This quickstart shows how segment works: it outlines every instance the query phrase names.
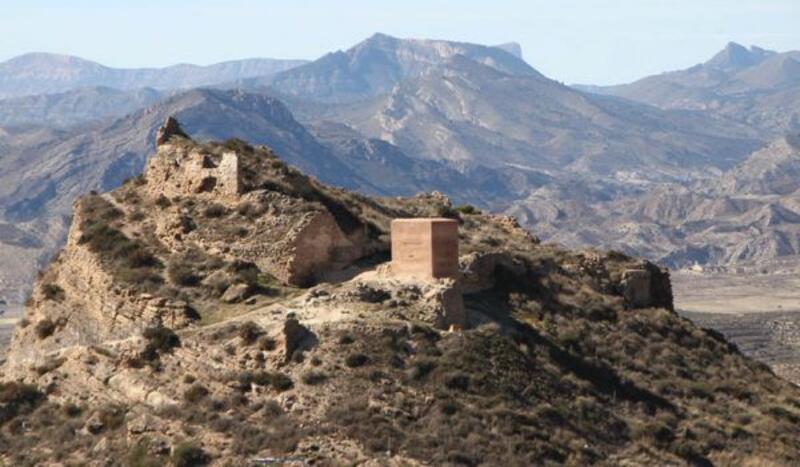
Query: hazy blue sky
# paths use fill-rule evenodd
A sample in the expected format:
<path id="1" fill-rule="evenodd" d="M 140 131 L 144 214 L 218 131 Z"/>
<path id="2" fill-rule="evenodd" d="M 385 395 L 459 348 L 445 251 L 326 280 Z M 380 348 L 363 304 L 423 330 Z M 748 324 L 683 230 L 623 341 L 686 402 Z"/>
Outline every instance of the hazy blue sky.
<path id="1" fill-rule="evenodd" d="M 547 75 L 560 81 L 605 84 L 628 81 L 659 71 L 687 67 L 704 60 L 731 41 L 783 50 L 800 49 L 800 0 L 514 0 L 477 1 L 473 0 L 337 0 L 333 1 L 311 0 L 190 0 L 0 0 L 0 61 L 28 51 L 45 51 L 77 55 L 113 66 L 162 66 L 179 62 L 208 63 L 245 57 L 315 58 L 329 51 L 346 48 L 378 31 L 401 37 L 440 38 L 482 43 L 519 42 L 529 63 Z"/>

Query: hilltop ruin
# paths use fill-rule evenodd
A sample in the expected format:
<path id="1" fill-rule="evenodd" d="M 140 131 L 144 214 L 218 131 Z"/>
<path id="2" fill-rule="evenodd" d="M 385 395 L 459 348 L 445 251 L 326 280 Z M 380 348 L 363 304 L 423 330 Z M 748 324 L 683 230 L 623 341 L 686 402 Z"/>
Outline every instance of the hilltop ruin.
<path id="1" fill-rule="evenodd" d="M 68 244 L 39 277 L 0 374 L 0 462 L 10 465 L 174 463 L 207 462 L 211 465 L 245 465 L 264 457 L 301 458 L 315 464 L 414 465 L 658 464 L 789 464 L 798 457 L 800 391 L 761 365 L 744 357 L 720 335 L 700 329 L 673 312 L 668 273 L 655 265 L 612 252 L 572 252 L 541 243 L 510 218 L 457 210 L 439 193 L 405 198 L 372 198 L 323 185 L 285 165 L 270 151 L 240 142 L 199 143 L 167 130 L 144 175 L 107 194 L 91 194 L 77 202 Z M 210 191 L 197 181 L 210 177 L 218 179 Z"/>

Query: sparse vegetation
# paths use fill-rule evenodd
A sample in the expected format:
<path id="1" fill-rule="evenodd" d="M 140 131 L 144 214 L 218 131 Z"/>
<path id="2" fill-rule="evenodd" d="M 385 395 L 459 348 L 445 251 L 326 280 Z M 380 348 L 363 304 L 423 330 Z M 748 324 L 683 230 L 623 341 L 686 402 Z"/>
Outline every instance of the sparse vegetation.
<path id="1" fill-rule="evenodd" d="M 481 214 L 482 212 L 474 206 L 469 204 L 464 204 L 460 205 L 455 208 L 459 213 L 469 215 L 474 215 Z"/>
<path id="2" fill-rule="evenodd" d="M 249 390 L 252 384 L 271 387 L 279 392 L 285 391 L 294 387 L 294 384 L 289 376 L 283 373 L 277 372 L 260 371 L 254 372 L 246 371 L 239 374 L 237 379 L 240 389 L 245 391 Z"/>
<path id="3" fill-rule="evenodd" d="M 213 203 L 206 207 L 204 213 L 205 217 L 210 218 L 220 218 L 225 216 L 228 212 L 227 208 L 217 203 Z"/>
<path id="4" fill-rule="evenodd" d="M 35 329 L 36 334 L 39 339 L 44 339 L 50 336 L 55 332 L 56 328 L 56 324 L 50 318 L 44 318 L 37 322 L 34 329 Z"/>
<path id="5" fill-rule="evenodd" d="M 20 414 L 27 413 L 31 411 L 44 401 L 45 397 L 35 386 L 16 382 L 8 382 L 6 383 L 0 383 L 0 424 L 4 423 Z"/>
<path id="6" fill-rule="evenodd" d="M 310 370 L 303 373 L 301 378 L 302 382 L 308 385 L 317 385 L 322 383 L 326 381 L 328 377 L 325 373 L 320 371 L 314 370 Z"/>
<path id="7" fill-rule="evenodd" d="M 172 202 L 167 197 L 162 194 L 160 195 L 159 195 L 155 202 L 156 206 L 162 209 L 164 209 L 168 208 L 172 206 Z"/>
<path id="8" fill-rule="evenodd" d="M 184 391 L 184 401 L 191 403 L 198 403 L 207 396 L 208 396 L 209 392 L 207 388 L 200 384 L 194 384 Z"/>
<path id="9" fill-rule="evenodd" d="M 65 297 L 65 292 L 63 288 L 56 284 L 52 283 L 47 283 L 42 285 L 42 293 L 45 298 L 52 301 L 59 302 L 63 301 Z"/>
<path id="10" fill-rule="evenodd" d="M 196 467 L 205 465 L 210 461 L 210 457 L 208 455 L 197 443 L 187 442 L 176 445 L 173 449 L 172 455 L 170 459 L 171 463 L 174 467 Z"/>
<path id="11" fill-rule="evenodd" d="M 356 354 L 351 354 L 346 357 L 345 362 L 346 365 L 351 368 L 355 368 L 363 366 L 367 364 L 369 359 L 366 355 L 359 353 L 354 353 Z"/>
<path id="12" fill-rule="evenodd" d="M 261 327 L 251 321 L 248 321 L 240 325 L 238 333 L 239 336 L 246 345 L 252 345 L 263 333 Z"/>
<path id="13" fill-rule="evenodd" d="M 81 209 L 84 220 L 81 226 L 82 234 L 79 239 L 79 243 L 84 244 L 92 251 L 105 260 L 108 265 L 112 267 L 115 277 L 132 287 L 144 290 L 155 290 L 164 282 L 159 271 L 164 268 L 162 262 L 140 241 L 131 239 L 110 224 L 122 217 L 123 213 L 109 202 L 99 196 L 89 196 L 82 201 Z"/>
<path id="14" fill-rule="evenodd" d="M 172 329 L 162 326 L 155 326 L 144 329 L 143 336 L 146 341 L 145 347 L 139 354 L 137 359 L 129 364 L 134 367 L 141 366 L 139 362 L 148 364 L 154 367 L 158 367 L 160 363 L 160 357 L 169 353 L 175 348 L 180 346 L 180 339 Z"/>

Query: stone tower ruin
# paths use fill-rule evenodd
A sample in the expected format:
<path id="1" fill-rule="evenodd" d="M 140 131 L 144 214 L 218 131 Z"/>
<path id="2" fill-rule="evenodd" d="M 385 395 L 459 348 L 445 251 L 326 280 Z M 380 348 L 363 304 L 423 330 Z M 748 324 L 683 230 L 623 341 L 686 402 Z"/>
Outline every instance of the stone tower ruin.
<path id="1" fill-rule="evenodd" d="M 452 219 L 444 218 L 416 218 L 414 219 L 395 219 L 391 223 L 392 274 L 400 276 L 408 276 L 423 279 L 456 278 L 459 270 L 458 263 L 458 222 Z"/>

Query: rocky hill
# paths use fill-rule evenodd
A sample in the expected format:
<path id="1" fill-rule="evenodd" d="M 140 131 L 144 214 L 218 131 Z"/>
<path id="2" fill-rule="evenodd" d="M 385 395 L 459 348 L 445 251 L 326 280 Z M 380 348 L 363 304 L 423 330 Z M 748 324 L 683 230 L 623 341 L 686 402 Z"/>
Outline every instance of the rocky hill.
<path id="1" fill-rule="evenodd" d="M 371 198 L 326 186 L 289 167 L 267 149 L 240 142 L 196 143 L 172 121 L 158 136 L 160 144 L 143 174 L 108 194 L 92 194 L 77 201 L 67 245 L 39 277 L 2 369 L 0 392 L 0 455 L 8 465 L 72 464 L 179 465 L 237 465 L 278 458 L 325 464 L 389 465 L 595 463 L 630 464 L 789 464 L 799 459 L 800 390 L 744 356 L 718 334 L 698 328 L 674 314 L 668 274 L 656 266 L 615 253 L 571 252 L 541 244 L 509 218 L 456 210 L 439 194 L 406 198 Z M 424 281 L 394 277 L 388 258 L 388 222 L 395 217 L 452 216 L 460 222 L 461 273 L 458 278 Z"/>
<path id="2" fill-rule="evenodd" d="M 183 89 L 201 86 L 205 86 L 276 73 L 303 64 L 303 60 L 252 59 L 232 61 L 205 66 L 182 64 L 161 68 L 122 69 L 108 67 L 95 62 L 72 56 L 43 53 L 28 53 L 0 63 L 0 98 L 16 97 L 30 95 L 58 93 L 85 87 L 109 87 L 121 90 L 130 90 L 149 87 L 160 90 Z"/>

